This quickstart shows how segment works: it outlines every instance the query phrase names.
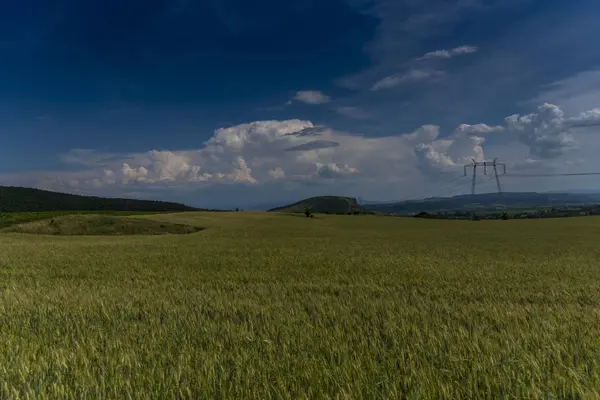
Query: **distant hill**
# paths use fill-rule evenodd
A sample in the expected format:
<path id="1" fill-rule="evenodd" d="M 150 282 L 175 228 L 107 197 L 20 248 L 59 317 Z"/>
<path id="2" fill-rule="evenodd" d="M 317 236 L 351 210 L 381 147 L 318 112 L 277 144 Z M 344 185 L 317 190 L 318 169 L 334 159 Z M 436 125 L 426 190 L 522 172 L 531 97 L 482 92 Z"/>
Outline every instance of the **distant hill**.
<path id="1" fill-rule="evenodd" d="M 310 208 L 313 213 L 347 214 L 350 213 L 370 213 L 367 209 L 359 205 L 356 198 L 335 196 L 319 196 L 306 199 L 286 206 L 274 208 L 268 211 L 276 212 L 299 213 L 305 212 L 306 208 Z"/>
<path id="2" fill-rule="evenodd" d="M 170 212 L 183 211 L 195 211 L 199 209 L 177 203 L 157 201 L 96 197 L 76 195 L 28 188 L 0 186 L 0 212 L 32 212 L 55 211 L 147 211 L 166 211 Z"/>
<path id="3" fill-rule="evenodd" d="M 600 204 L 600 193 L 553 193 L 515 192 L 517 193 L 503 193 L 501 197 L 498 193 L 479 194 L 474 196 L 470 195 L 462 195 L 451 197 L 441 197 L 410 201 L 406 201 L 384 204 L 368 204 L 363 207 L 378 213 L 393 214 L 414 214 L 422 212 L 430 213 L 482 209 L 497 209 L 501 208 L 514 209 L 523 209 L 545 207 L 557 207 Z"/>

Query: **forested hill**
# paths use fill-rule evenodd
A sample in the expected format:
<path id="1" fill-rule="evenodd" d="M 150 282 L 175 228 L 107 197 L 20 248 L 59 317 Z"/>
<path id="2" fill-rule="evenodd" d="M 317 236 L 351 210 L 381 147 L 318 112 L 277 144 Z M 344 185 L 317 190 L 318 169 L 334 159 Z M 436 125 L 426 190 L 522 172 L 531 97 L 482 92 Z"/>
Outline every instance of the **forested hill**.
<path id="1" fill-rule="evenodd" d="M 302 213 L 307 209 L 309 209 L 315 213 L 348 214 L 349 213 L 368 213 L 368 210 L 367 210 L 358 204 L 355 198 L 336 196 L 319 196 L 302 200 L 298 202 L 269 210 L 275 212 Z"/>
<path id="2" fill-rule="evenodd" d="M 0 186 L 0 212 L 31 212 L 54 211 L 168 211 L 194 211 L 199 209 L 177 203 L 157 201 L 96 197 L 68 194 L 28 188 Z"/>
<path id="3" fill-rule="evenodd" d="M 500 208 L 513 209 L 527 209 L 545 207 L 565 207 L 570 206 L 600 204 L 600 194 L 596 193 L 547 193 L 507 192 L 500 196 L 496 193 L 478 194 L 474 196 L 470 195 L 462 195 L 445 198 L 433 198 L 384 204 L 371 204 L 364 206 L 372 211 L 387 214 L 407 214 L 423 212 L 437 212 L 460 211 L 479 209 L 496 209 Z"/>

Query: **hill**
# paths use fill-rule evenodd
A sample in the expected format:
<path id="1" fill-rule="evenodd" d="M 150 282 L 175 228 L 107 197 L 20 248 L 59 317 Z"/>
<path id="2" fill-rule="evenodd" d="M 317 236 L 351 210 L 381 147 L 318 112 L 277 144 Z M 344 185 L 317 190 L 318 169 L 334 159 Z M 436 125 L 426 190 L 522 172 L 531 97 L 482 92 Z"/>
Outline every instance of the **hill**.
<path id="1" fill-rule="evenodd" d="M 176 234 L 187 234 L 196 232 L 203 229 L 202 228 L 185 225 L 146 219 L 107 215 L 83 215 L 69 215 L 59 216 L 54 218 L 28 222 L 23 224 L 15 225 L 0 231 L 1 232 L 12 232 L 45 235 L 66 235 L 70 236 L 93 235 L 153 235 Z"/>
<path id="2" fill-rule="evenodd" d="M 49 191 L 29 188 L 0 186 L 0 212 L 34 212 L 57 211 L 103 211 L 107 210 L 116 211 L 163 211 L 167 212 L 186 211 L 195 211 L 199 209 L 177 203 L 157 201 L 114 198 L 107 198 L 77 195 Z"/>
<path id="3" fill-rule="evenodd" d="M 474 196 L 470 195 L 462 195 L 451 197 L 440 197 L 384 204 L 369 204 L 364 207 L 375 212 L 389 214 L 412 214 L 422 212 L 438 212 L 461 211 L 477 209 L 482 210 L 490 210 L 502 208 L 513 209 L 522 209 L 546 207 L 559 207 L 583 205 L 600 204 L 600 194 L 594 193 L 562 193 L 510 192 L 501 196 L 496 193 L 479 194 Z"/>
<path id="4" fill-rule="evenodd" d="M 302 200 L 292 204 L 281 207 L 274 208 L 268 211 L 274 212 L 303 213 L 308 207 L 314 213 L 344 214 L 353 213 L 370 213 L 367 209 L 358 204 L 356 198 L 336 196 L 319 196 Z"/>

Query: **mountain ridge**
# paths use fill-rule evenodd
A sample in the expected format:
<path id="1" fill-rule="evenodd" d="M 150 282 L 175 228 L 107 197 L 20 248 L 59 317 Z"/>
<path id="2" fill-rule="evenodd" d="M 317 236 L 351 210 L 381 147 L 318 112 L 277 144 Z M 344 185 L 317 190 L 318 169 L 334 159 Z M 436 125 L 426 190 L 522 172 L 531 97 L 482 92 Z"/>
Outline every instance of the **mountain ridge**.
<path id="1" fill-rule="evenodd" d="M 152 200 L 145 200 L 78 195 L 24 187 L 10 186 L 0 186 L 0 212 L 36 212 L 59 211 L 160 211 L 168 212 L 187 211 L 199 211 L 203 209 L 188 206 L 180 203 Z"/>
<path id="2" fill-rule="evenodd" d="M 343 214 L 352 213 L 370 213 L 408 215 L 423 212 L 435 213 L 440 212 L 461 211 L 477 209 L 481 210 L 522 209 L 600 204 L 600 193 L 592 192 L 581 192 L 577 193 L 563 192 L 506 192 L 501 195 L 493 192 L 473 195 L 465 194 L 449 197 L 431 197 L 420 199 L 391 202 L 370 202 L 352 197 L 336 196 L 316 196 L 283 206 L 270 209 L 269 211 L 301 213 L 310 208 L 312 212 L 321 213 Z"/>
<path id="3" fill-rule="evenodd" d="M 600 193 L 576 193 L 564 192 L 560 193 L 516 192 L 506 192 L 501 194 L 495 193 L 487 193 L 472 195 L 466 194 L 449 197 L 433 197 L 417 200 L 408 200 L 390 203 L 364 205 L 368 209 L 379 213 L 394 214 L 407 214 L 423 212 L 433 212 L 460 211 L 478 209 L 509 209 L 532 208 L 592 204 L 600 204 Z"/>

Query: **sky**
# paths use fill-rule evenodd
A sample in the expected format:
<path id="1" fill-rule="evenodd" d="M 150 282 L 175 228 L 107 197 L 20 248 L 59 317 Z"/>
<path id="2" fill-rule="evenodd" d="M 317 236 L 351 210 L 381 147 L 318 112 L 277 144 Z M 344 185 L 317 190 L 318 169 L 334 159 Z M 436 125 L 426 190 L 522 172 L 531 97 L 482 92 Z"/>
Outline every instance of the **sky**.
<path id="1" fill-rule="evenodd" d="M 515 175 L 600 172 L 600 47 L 596 44 L 600 33 L 600 4 L 595 0 L 333 0 L 203 0 L 88 0 L 24 0 L 0 4 L 0 184 L 92 195 L 177 201 L 200 207 L 223 208 L 262 208 L 317 195 L 346 195 L 374 202 L 469 193 L 471 184 L 462 167 L 469 162 L 495 159 L 507 165 L 507 175 L 500 178 L 505 191 L 600 190 L 598 177 L 519 178 Z M 495 182 L 481 175 L 477 190 L 494 191 Z"/>

